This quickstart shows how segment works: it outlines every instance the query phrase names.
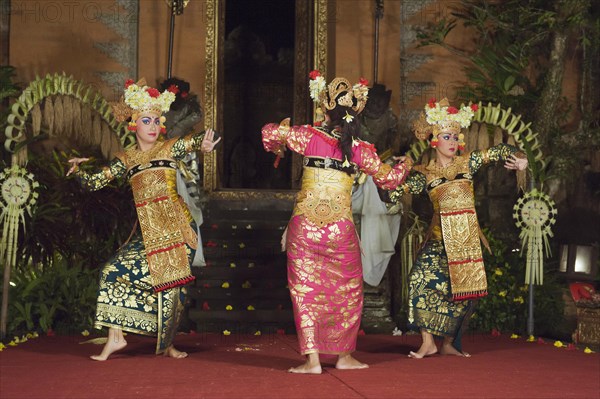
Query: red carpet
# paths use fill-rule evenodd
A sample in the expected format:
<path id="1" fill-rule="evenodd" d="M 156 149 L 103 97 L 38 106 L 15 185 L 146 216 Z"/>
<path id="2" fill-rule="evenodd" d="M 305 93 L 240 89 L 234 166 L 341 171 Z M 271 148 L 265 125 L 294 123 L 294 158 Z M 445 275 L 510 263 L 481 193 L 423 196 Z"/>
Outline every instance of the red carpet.
<path id="1" fill-rule="evenodd" d="M 471 336 L 464 338 L 463 346 L 474 356 L 469 358 L 435 356 L 421 360 L 406 358 L 407 351 L 417 349 L 419 336 L 398 337 L 378 335 L 360 336 L 356 358 L 371 365 L 367 370 L 338 371 L 325 359 L 323 375 L 293 375 L 286 372 L 288 367 L 298 365 L 302 360 L 297 351 L 296 336 L 275 335 L 257 337 L 251 336 L 181 335 L 177 338 L 178 348 L 189 352 L 190 356 L 184 361 L 153 356 L 154 339 L 129 335 L 127 348 L 104 363 L 88 360 L 88 355 L 98 353 L 102 346 L 78 343 L 88 338 L 80 337 L 41 337 L 0 352 L 0 399 L 23 398 L 274 398 L 569 398 L 600 398 L 600 355 L 554 347 L 551 342 L 545 345 L 527 343 L 522 339 L 513 340 L 507 337 Z"/>

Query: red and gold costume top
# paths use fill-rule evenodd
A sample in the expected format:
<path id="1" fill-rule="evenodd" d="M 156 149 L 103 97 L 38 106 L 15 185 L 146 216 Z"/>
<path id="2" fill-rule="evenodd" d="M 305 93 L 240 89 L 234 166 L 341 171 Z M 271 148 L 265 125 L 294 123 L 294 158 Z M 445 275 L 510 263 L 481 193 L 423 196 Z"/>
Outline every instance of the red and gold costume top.
<path id="1" fill-rule="evenodd" d="M 294 215 L 302 214 L 315 225 L 322 226 L 338 221 L 344 218 L 352 220 L 351 207 L 351 196 L 354 174 L 343 171 L 342 152 L 338 145 L 338 138 L 327 130 L 306 125 L 288 127 L 273 123 L 265 125 L 262 130 L 263 143 L 265 150 L 281 155 L 286 147 L 305 157 L 301 189 L 298 194 Z M 404 164 L 398 164 L 393 167 L 381 162 L 373 145 L 363 141 L 354 139 L 352 146 L 352 157 L 351 164 L 356 174 L 359 170 L 373 177 L 374 182 L 380 187 L 388 189 L 394 188 L 403 183 L 410 169 Z"/>

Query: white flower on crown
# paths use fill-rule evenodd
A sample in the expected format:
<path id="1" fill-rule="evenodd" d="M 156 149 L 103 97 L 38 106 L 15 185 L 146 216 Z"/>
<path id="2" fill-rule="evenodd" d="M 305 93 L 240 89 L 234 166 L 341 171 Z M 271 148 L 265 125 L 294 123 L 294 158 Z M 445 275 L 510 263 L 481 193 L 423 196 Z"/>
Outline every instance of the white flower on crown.
<path id="1" fill-rule="evenodd" d="M 324 77 L 319 75 L 315 79 L 311 79 L 309 82 L 309 88 L 310 96 L 314 102 L 318 104 L 320 101 L 320 93 L 326 89 L 326 82 L 324 78 Z"/>
<path id="2" fill-rule="evenodd" d="M 162 112 L 168 112 L 172 103 L 175 101 L 175 94 L 167 90 L 161 93 L 156 89 L 145 86 L 139 86 L 133 82 L 126 88 L 124 95 L 124 102 L 132 109 L 138 111 L 152 109 L 159 110 Z"/>
<path id="3" fill-rule="evenodd" d="M 439 102 L 430 101 L 425 107 L 426 119 L 430 125 L 437 124 L 450 121 L 459 123 L 462 128 L 466 128 L 470 126 L 473 117 L 475 113 L 471 106 L 462 106 L 459 111 L 457 108 L 449 106 L 441 106 Z"/>

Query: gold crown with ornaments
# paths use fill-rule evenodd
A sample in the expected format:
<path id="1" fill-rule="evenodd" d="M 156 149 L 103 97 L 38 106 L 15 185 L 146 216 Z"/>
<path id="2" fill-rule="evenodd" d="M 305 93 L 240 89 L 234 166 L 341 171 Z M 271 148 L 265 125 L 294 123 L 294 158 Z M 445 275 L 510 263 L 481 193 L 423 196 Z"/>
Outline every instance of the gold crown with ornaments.
<path id="1" fill-rule="evenodd" d="M 420 140 L 427 140 L 432 134 L 432 141 L 437 142 L 437 136 L 442 133 L 454 133 L 459 135 L 459 148 L 464 150 L 464 136 L 461 132 L 462 129 L 469 127 L 474 116 L 478 108 L 477 104 L 472 104 L 458 108 L 451 106 L 446 98 L 438 102 L 433 98 L 425 105 L 424 110 L 420 115 L 418 119 L 413 122 L 412 129 L 416 137 Z"/>

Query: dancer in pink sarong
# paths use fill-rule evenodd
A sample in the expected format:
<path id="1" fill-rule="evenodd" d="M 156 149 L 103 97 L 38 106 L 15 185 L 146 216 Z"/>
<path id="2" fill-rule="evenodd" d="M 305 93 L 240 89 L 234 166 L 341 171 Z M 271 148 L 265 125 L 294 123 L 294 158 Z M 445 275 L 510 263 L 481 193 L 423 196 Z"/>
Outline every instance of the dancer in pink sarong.
<path id="1" fill-rule="evenodd" d="M 369 367 L 352 357 L 351 353 L 355 350 L 363 306 L 362 269 L 359 242 L 351 213 L 351 193 L 355 175 L 359 170 L 372 176 L 376 184 L 383 188 L 395 187 L 405 180 L 410 167 L 402 162 L 392 167 L 381 162 L 373 145 L 358 139 L 360 128 L 357 116 L 366 105 L 368 89 L 363 79 L 353 87 L 346 78 L 336 78 L 328 85 L 316 70 L 311 75 L 310 88 L 311 96 L 325 114 L 325 123 L 320 127 L 307 125 L 290 127 L 287 119 L 280 124 L 272 123 L 264 126 L 262 131 L 264 148 L 282 157 L 286 147 L 304 156 L 304 169 L 301 187 L 287 231 L 288 278 L 301 354 L 307 356 L 307 362 L 292 369 L 288 372 L 318 374 L 322 372 L 319 353 L 337 355 L 336 369 L 358 369 Z"/>

